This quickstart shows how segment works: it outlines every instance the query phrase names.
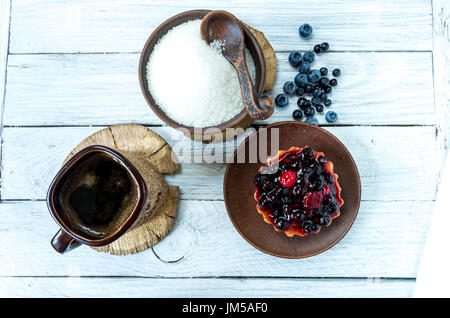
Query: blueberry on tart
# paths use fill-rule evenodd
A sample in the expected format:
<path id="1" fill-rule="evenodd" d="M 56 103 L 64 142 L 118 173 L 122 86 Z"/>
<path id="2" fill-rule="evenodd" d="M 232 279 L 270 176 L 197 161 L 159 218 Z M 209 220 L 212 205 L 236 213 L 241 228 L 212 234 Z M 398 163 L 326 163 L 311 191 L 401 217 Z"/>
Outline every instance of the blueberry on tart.
<path id="1" fill-rule="evenodd" d="M 253 181 L 255 188 L 254 198 L 257 202 L 257 210 L 264 218 L 265 222 L 272 224 L 275 230 L 284 232 L 287 236 L 291 237 L 295 235 L 304 236 L 311 233 L 318 233 L 323 226 L 328 226 L 340 213 L 340 209 L 344 202 L 341 197 L 341 189 L 338 183 L 338 176 L 333 170 L 333 163 L 327 159 L 323 153 L 315 151 L 309 147 L 300 148 L 292 147 L 288 150 L 280 150 L 276 156 L 268 159 L 266 164 L 260 168 Z"/>

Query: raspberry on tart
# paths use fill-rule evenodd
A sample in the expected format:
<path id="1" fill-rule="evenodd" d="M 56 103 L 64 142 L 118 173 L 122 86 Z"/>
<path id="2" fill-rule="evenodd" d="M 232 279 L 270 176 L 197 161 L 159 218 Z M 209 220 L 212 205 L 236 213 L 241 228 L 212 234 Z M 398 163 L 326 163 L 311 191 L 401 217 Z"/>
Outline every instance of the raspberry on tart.
<path id="1" fill-rule="evenodd" d="M 344 202 L 341 197 L 341 189 L 338 183 L 338 176 L 333 170 L 333 163 L 327 160 L 323 152 L 317 152 L 309 147 L 300 148 L 292 147 L 288 150 L 279 151 L 277 155 L 268 159 L 266 164 L 260 168 L 253 181 L 256 188 L 254 197 L 257 202 L 257 210 L 264 218 L 265 222 L 272 224 L 275 230 L 284 232 L 287 236 L 291 237 L 295 235 L 304 236 L 311 233 L 318 233 L 322 226 L 329 226 L 333 219 L 339 216 L 341 207 Z"/>

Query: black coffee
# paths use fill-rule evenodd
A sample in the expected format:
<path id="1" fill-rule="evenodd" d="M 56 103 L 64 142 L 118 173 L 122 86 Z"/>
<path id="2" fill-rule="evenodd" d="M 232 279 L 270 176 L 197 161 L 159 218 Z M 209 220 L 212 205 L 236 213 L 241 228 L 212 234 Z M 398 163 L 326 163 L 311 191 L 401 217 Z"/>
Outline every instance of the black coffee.
<path id="1" fill-rule="evenodd" d="M 92 235 L 99 236 L 103 236 L 115 228 L 108 226 L 116 221 L 127 211 L 130 212 L 134 206 L 132 203 L 135 191 L 135 186 L 133 180 L 124 166 L 109 156 L 102 154 L 96 154 L 81 164 L 71 175 L 63 189 L 62 194 L 62 201 L 70 206 L 67 212 L 69 223 Z M 75 212 L 76 216 L 72 214 Z"/>

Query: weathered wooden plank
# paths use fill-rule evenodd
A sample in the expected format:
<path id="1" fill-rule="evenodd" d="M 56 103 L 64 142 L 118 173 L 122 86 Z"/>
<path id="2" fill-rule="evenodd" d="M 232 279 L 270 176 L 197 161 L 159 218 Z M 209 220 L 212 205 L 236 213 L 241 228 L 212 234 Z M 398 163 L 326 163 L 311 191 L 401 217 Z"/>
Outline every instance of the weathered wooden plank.
<path id="1" fill-rule="evenodd" d="M 138 278 L 81 278 L 77 277 L 59 278 L 24 278 L 2 277 L 0 281 L 1 286 L 0 297 L 137 297 L 228 297 L 232 298 L 241 297 L 271 297 L 276 298 L 293 297 L 297 298 L 322 297 L 331 297 L 335 298 L 346 297 L 411 297 L 414 286 L 415 280 L 363 279 L 299 279 L 255 278 L 233 279 L 214 278 L 208 279 L 164 279 L 152 278 L 148 279 Z M 218 308 L 215 312 L 222 312 Z M 222 313 L 226 313 L 225 307 Z"/>
<path id="2" fill-rule="evenodd" d="M 63 255 L 57 254 L 50 245 L 50 241 L 58 227 L 49 214 L 45 202 L 1 202 L 0 207 L 0 241 L 3 247 L 0 265 L 0 276 L 135 276 L 158 277 L 241 277 L 246 276 L 261 277 L 393 277 L 414 278 L 418 268 L 433 205 L 432 201 L 409 201 L 387 202 L 363 201 L 356 222 L 342 241 L 325 253 L 306 259 L 294 260 L 282 259 L 265 254 L 254 248 L 241 237 L 230 222 L 223 201 L 201 201 L 181 200 L 175 224 L 170 234 L 153 249 L 161 261 L 149 250 L 136 255 L 121 257 L 102 254 L 84 246 Z M 267 224 L 267 230 L 272 231 L 271 227 Z M 174 263 L 162 262 L 180 260 Z"/>
<path id="3" fill-rule="evenodd" d="M 8 84 L 6 96 L 5 125 L 15 126 L 60 125 L 104 125 L 118 123 L 134 122 L 159 125 L 164 124 L 150 109 L 145 102 L 140 89 L 137 73 L 139 54 L 86 54 L 76 55 L 59 54 L 55 55 L 10 55 L 8 66 Z M 332 109 L 339 113 L 339 120 L 337 124 L 366 125 L 375 124 L 406 124 L 433 125 L 435 121 L 435 114 L 433 110 L 433 87 L 431 59 L 431 53 L 331 53 L 321 55 L 315 63 L 315 67 L 327 66 L 331 70 L 337 67 L 342 69 L 343 75 L 338 79 L 339 83 L 330 96 L 333 102 Z M 284 81 L 293 80 L 296 70 L 290 66 L 287 60 L 288 53 L 278 53 L 278 73 L 273 93 L 274 97 L 281 92 Z M 276 109 L 274 114 L 266 123 L 292 119 L 292 113 L 296 106 L 297 98 L 292 97 L 290 107 Z M 323 113 L 317 116 L 320 123 L 326 123 Z"/>
<path id="4" fill-rule="evenodd" d="M 4 104 L 4 99 L 6 76 L 7 63 L 9 40 L 9 33 L 10 11 L 10 0 L 5 0 L 0 2 L 0 136 L 1 136 L 3 116 Z M 0 152 L 1 155 L 1 149 Z"/>
<path id="5" fill-rule="evenodd" d="M 398 0 L 390 1 L 375 0 L 361 4 L 360 0 L 338 1 L 323 0 L 304 2 L 306 1 L 238 1 L 234 0 L 222 1 L 197 0 L 188 2 L 182 1 L 97 1 L 13 1 L 11 36 L 12 40 L 11 53 L 98 52 L 140 52 L 148 36 L 159 24 L 168 18 L 183 11 L 203 8 L 228 10 L 247 23 L 264 32 L 276 50 L 306 49 L 324 41 L 330 42 L 333 50 L 431 50 L 432 43 L 431 28 L 432 19 L 430 1 L 417 0 L 405 1 Z M 307 41 L 299 39 L 298 26 L 307 21 L 314 27 L 313 37 Z"/>
<path id="6" fill-rule="evenodd" d="M 434 88 L 434 96 L 436 111 L 438 138 L 438 142 L 440 153 L 439 158 L 441 159 L 439 165 L 441 168 L 443 164 L 448 151 L 448 146 L 450 142 L 450 52 L 450 2 L 443 0 L 432 0 L 433 12 L 433 66 Z"/>
<path id="7" fill-rule="evenodd" d="M 348 148 L 354 157 L 361 175 L 363 200 L 433 200 L 435 196 L 436 181 L 435 158 L 436 154 L 435 143 L 435 127 L 326 127 L 329 131 L 338 137 Z M 90 134 L 102 128 L 99 127 L 65 127 L 63 128 L 5 128 L 3 139 L 2 183 L 1 194 L 2 199 L 44 199 L 48 186 L 64 159 L 73 147 Z M 169 183 L 179 185 L 182 199 L 223 199 L 222 186 L 225 164 L 208 164 L 201 160 L 202 151 L 206 148 L 205 153 L 211 153 L 211 144 L 207 146 L 197 142 L 193 142 L 170 127 L 152 127 L 153 130 L 163 136 L 174 149 L 185 149 L 193 155 L 189 163 L 182 164 L 180 173 L 167 177 Z M 222 143 L 216 144 L 218 152 L 221 149 L 231 155 L 236 146 L 231 141 L 223 146 Z M 181 159 L 189 158 L 186 154 Z"/>

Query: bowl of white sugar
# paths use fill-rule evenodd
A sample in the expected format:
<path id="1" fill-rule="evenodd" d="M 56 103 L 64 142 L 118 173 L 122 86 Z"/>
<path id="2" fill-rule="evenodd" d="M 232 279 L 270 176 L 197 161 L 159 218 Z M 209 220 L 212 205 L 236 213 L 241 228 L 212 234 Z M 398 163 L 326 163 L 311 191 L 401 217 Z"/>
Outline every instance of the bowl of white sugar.
<path id="1" fill-rule="evenodd" d="M 201 20 L 210 10 L 194 10 L 181 13 L 163 22 L 149 37 L 141 53 L 139 69 L 139 78 L 142 92 L 148 104 L 155 114 L 165 123 L 174 128 L 179 129 L 192 138 L 199 139 L 205 142 L 230 137 L 234 134 L 227 134 L 238 128 L 246 128 L 251 125 L 252 121 L 243 105 L 241 91 L 237 74 L 233 66 L 221 53 L 223 43 L 215 42 L 209 45 L 201 38 L 200 29 Z M 245 52 L 248 69 L 258 95 L 262 95 L 264 88 L 266 76 L 266 67 L 263 52 L 255 37 L 246 27 L 242 25 L 244 33 L 246 47 Z"/>

